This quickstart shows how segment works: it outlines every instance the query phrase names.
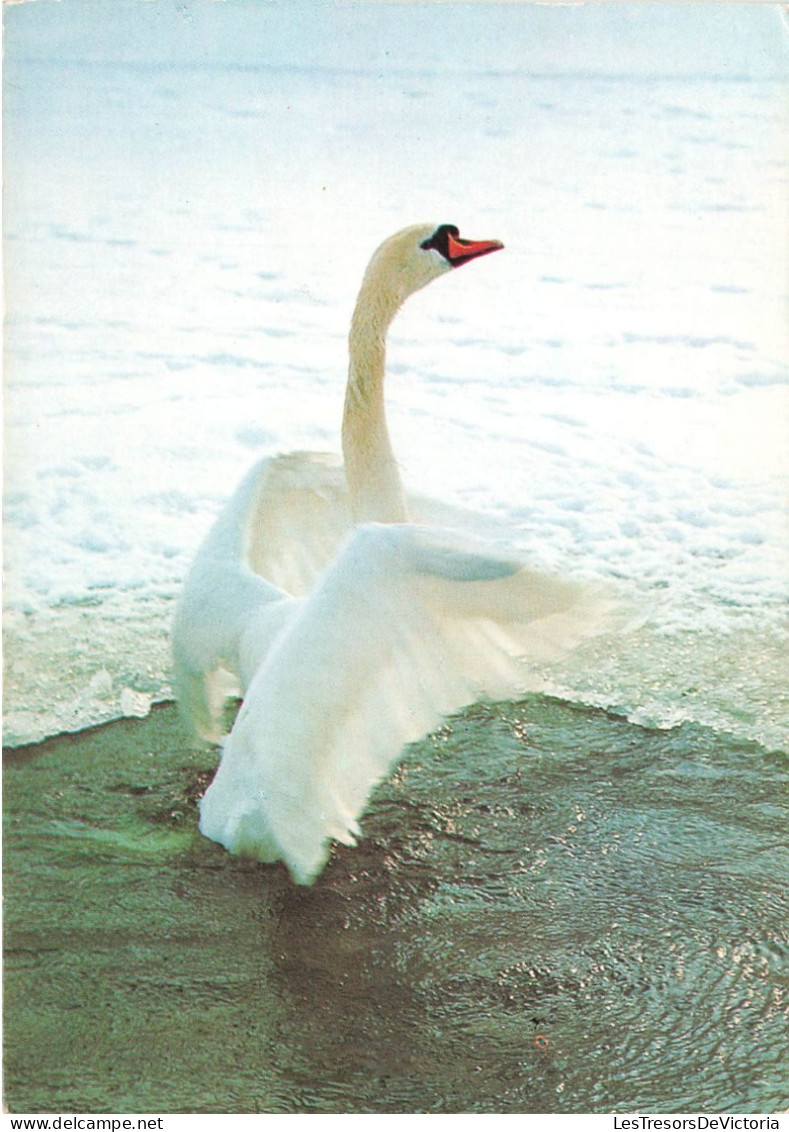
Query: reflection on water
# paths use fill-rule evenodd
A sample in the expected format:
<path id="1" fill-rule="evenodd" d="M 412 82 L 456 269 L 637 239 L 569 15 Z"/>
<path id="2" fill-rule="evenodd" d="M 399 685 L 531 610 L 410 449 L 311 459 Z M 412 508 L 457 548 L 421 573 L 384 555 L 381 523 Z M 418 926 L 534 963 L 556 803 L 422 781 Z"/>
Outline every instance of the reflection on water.
<path id="1" fill-rule="evenodd" d="M 6 1090 L 10 1111 L 413 1112 L 775 1111 L 786 1106 L 787 915 L 786 757 L 700 729 L 648 731 L 612 717 L 535 697 L 518 704 L 475 707 L 414 748 L 393 779 L 379 789 L 357 850 L 339 850 L 313 889 L 294 889 L 282 870 L 233 859 L 195 833 L 194 802 L 214 755 L 185 748 L 172 709 L 11 755 L 7 762 Z"/>

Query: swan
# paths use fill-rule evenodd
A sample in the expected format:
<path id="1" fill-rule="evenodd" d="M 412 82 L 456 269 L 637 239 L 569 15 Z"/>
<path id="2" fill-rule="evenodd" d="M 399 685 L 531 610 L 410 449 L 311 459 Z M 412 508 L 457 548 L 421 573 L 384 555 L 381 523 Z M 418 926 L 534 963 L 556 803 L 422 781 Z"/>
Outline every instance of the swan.
<path id="1" fill-rule="evenodd" d="M 199 735 L 223 743 L 219 767 L 200 804 L 199 830 L 231 852 L 267 862 L 283 861 L 296 884 L 311 884 L 326 866 L 333 840 L 352 846 L 360 834 L 359 821 L 374 786 L 389 771 L 406 744 L 427 734 L 443 717 L 480 698 L 510 698 L 527 688 L 525 663 L 552 657 L 594 629 L 597 607 L 585 587 L 535 571 L 489 543 L 444 527 L 426 501 L 406 499 L 387 430 L 383 394 L 387 329 L 406 298 L 442 275 L 503 248 L 501 241 L 464 239 L 455 225 L 411 225 L 388 239 L 375 251 L 363 278 L 349 329 L 349 366 L 342 425 L 343 465 L 328 455 L 299 452 L 263 460 L 244 478 L 198 552 L 179 599 L 173 630 L 174 684 L 180 707 Z M 220 722 L 230 674 L 240 684 L 242 703 L 229 735 L 223 738 Z"/>

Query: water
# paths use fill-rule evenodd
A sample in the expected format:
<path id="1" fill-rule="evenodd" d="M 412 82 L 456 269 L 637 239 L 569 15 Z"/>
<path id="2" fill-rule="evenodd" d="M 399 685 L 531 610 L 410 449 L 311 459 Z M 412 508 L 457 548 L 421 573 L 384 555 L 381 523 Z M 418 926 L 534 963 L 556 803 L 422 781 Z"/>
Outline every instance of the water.
<path id="1" fill-rule="evenodd" d="M 12 747 L 75 731 L 10 763 L 8 812 L 18 861 L 9 913 L 18 966 L 11 966 L 13 1073 L 20 1104 L 88 1110 L 121 1101 L 148 1111 L 385 1111 L 579 1111 L 786 1108 L 779 1023 L 786 993 L 785 832 L 787 705 L 786 636 L 786 103 L 777 8 L 663 12 L 455 6 L 406 11 L 294 6 L 292 17 L 240 3 L 147 12 L 119 3 L 108 23 L 101 6 L 38 3 L 6 11 L 6 433 L 5 738 Z M 169 622 L 185 570 L 220 504 L 259 455 L 307 447 L 337 451 L 349 313 L 368 254 L 392 230 L 421 219 L 456 222 L 472 236 L 503 238 L 507 250 L 415 295 L 394 326 L 389 351 L 390 422 L 405 481 L 443 500 L 502 519 L 511 542 L 537 564 L 619 587 L 634 613 L 627 629 L 538 674 L 542 694 L 520 704 L 476 708 L 419 745 L 376 797 L 359 851 L 338 854 L 316 890 L 294 895 L 278 872 L 228 861 L 194 833 L 194 802 L 216 755 L 194 750 L 151 704 L 169 698 Z M 63 1063 L 50 1003 L 99 969 L 69 1015 L 92 1056 Z M 216 1025 L 209 1057 L 187 1038 L 210 1001 Z M 172 1031 L 174 1001 L 188 1002 L 183 1030 Z M 126 716 L 133 721 L 82 735 L 89 725 Z M 213 1057 L 212 1092 L 197 1089 Z M 105 935 L 95 918 L 115 906 Z M 169 1058 L 184 1072 L 160 1078 Z"/>
<path id="2" fill-rule="evenodd" d="M 283 870 L 233 859 L 195 832 L 194 796 L 212 773 L 212 752 L 187 750 L 171 709 L 21 752 L 6 764 L 6 926 L 6 1094 L 12 1111 L 283 1112 L 772 1112 L 787 1108 L 787 849 L 779 831 L 789 771 L 787 759 L 689 725 L 669 731 L 647 731 L 605 714 L 538 697 L 515 704 L 471 709 L 409 752 L 398 773 L 376 792 L 358 849 L 338 849 L 314 889 L 295 889 Z"/>

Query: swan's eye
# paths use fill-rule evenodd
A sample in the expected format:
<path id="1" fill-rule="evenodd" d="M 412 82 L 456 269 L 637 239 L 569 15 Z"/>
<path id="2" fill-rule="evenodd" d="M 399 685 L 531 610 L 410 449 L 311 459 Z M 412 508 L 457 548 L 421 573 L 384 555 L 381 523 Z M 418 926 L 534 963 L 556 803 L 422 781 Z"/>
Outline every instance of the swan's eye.
<path id="1" fill-rule="evenodd" d="M 438 227 L 434 233 L 420 244 L 420 247 L 425 250 L 434 249 L 446 259 L 450 260 L 449 245 L 449 237 L 459 238 L 459 229 L 453 225 L 445 224 Z"/>

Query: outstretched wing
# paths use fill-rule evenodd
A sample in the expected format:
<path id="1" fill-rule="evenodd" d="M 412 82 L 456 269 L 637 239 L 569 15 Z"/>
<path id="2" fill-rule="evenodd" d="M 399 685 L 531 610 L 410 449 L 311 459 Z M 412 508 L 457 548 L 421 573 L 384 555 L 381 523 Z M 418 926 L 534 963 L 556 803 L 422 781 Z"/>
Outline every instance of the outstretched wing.
<path id="1" fill-rule="evenodd" d="M 265 459 L 251 469 L 225 507 L 199 550 L 180 596 L 173 628 L 174 686 L 181 710 L 198 734 L 212 741 L 220 741 L 220 719 L 226 696 L 245 688 L 280 628 L 292 614 L 291 596 L 306 593 L 335 556 L 351 524 L 341 461 L 334 457 L 304 452 Z"/>
<path id="2" fill-rule="evenodd" d="M 351 507 L 341 458 L 331 454 L 308 452 L 295 452 L 270 458 L 259 465 L 255 490 L 249 502 L 245 523 L 244 560 L 253 572 L 295 597 L 308 593 L 338 552 L 352 526 Z"/>
<path id="3" fill-rule="evenodd" d="M 279 637 L 250 685 L 215 778 L 202 803 L 201 831 L 233 852 L 268 860 L 284 859 L 297 883 L 310 883 L 326 863 L 331 838 L 350 844 L 359 832 L 358 820 L 374 785 L 385 775 L 405 744 L 424 735 L 446 715 L 477 699 L 516 695 L 528 682 L 523 663 L 554 655 L 589 632 L 597 617 L 597 605 L 582 587 L 525 568 L 521 564 L 447 532 L 411 525 L 368 525 L 355 529 L 340 555 Z"/>

